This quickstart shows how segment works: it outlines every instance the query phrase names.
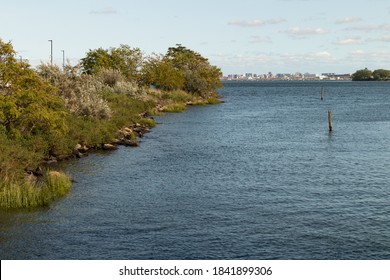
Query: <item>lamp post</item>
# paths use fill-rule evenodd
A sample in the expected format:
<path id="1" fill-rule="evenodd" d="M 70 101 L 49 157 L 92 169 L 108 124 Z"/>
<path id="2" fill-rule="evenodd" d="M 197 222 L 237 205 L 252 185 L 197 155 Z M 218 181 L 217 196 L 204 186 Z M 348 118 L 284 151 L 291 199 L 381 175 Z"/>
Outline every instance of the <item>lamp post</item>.
<path id="1" fill-rule="evenodd" d="M 50 42 L 51 47 L 51 51 L 50 60 L 52 66 L 53 63 L 53 40 L 47 40 Z"/>
<path id="2" fill-rule="evenodd" d="M 63 55 L 63 61 L 62 65 L 63 67 L 63 71 L 65 68 L 65 50 L 61 50 L 61 51 Z"/>

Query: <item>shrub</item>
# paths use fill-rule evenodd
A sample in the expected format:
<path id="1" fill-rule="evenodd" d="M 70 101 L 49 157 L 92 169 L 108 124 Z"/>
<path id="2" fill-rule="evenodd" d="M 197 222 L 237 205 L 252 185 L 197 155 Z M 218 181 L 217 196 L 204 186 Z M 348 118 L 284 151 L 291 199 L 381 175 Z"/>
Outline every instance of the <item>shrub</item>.
<path id="1" fill-rule="evenodd" d="M 58 95 L 64 98 L 66 108 L 73 113 L 80 116 L 97 118 L 98 119 L 108 119 L 112 114 L 107 102 L 103 98 L 101 94 L 105 86 L 98 78 L 93 76 L 80 74 L 80 66 L 67 66 L 63 72 L 59 67 L 55 65 L 41 64 L 38 68 L 38 73 L 44 78 L 55 86 L 58 90 Z"/>

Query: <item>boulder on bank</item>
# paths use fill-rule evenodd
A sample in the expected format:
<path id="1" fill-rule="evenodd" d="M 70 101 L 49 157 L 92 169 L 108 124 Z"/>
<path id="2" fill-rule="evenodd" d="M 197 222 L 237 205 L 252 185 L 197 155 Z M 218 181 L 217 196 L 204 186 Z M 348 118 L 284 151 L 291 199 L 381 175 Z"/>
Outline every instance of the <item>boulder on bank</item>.
<path id="1" fill-rule="evenodd" d="M 134 139 L 120 138 L 122 139 L 116 139 L 115 142 L 116 144 L 121 145 L 134 147 L 138 147 L 139 145 L 138 141 Z"/>
<path id="2" fill-rule="evenodd" d="M 77 144 L 74 149 L 73 154 L 76 158 L 79 158 L 87 156 L 86 151 L 89 149 L 84 145 L 83 147 L 81 144 Z"/>
<path id="3" fill-rule="evenodd" d="M 111 150 L 115 150 L 118 149 L 116 145 L 110 144 L 102 144 L 102 149 L 107 151 Z"/>

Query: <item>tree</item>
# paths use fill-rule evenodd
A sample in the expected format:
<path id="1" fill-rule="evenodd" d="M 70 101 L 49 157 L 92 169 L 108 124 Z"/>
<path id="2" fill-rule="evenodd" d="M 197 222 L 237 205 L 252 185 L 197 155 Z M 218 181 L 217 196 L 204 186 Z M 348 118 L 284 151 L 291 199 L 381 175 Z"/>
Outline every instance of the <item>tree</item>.
<path id="1" fill-rule="evenodd" d="M 174 65 L 172 61 L 166 58 L 161 55 L 157 55 L 149 57 L 144 63 L 142 70 L 142 79 L 143 83 L 148 85 L 152 85 L 159 89 L 166 90 L 171 90 L 182 89 L 184 86 L 184 82 L 185 82 L 183 73 L 178 69 Z"/>
<path id="2" fill-rule="evenodd" d="M 11 43 L 5 43 L 0 38 L 0 128 L 12 137 L 27 137 L 31 135 L 42 133 L 48 135 L 53 134 L 57 135 L 66 133 L 67 128 L 64 119 L 66 112 L 64 106 L 64 101 L 56 95 L 56 90 L 47 82 L 40 78 L 36 72 L 30 68 L 27 63 L 18 62 L 15 58 L 15 53 Z"/>
<path id="3" fill-rule="evenodd" d="M 373 71 L 373 79 L 376 80 L 390 80 L 390 70 L 380 69 L 376 69 L 378 70 Z"/>
<path id="4" fill-rule="evenodd" d="M 211 92 L 215 92 L 217 88 L 221 88 L 222 84 L 220 80 L 222 73 L 220 69 L 215 66 L 210 65 L 209 61 L 198 53 L 179 44 L 174 47 L 169 48 L 165 58 L 171 62 L 174 68 L 180 71 L 184 77 L 184 83 L 183 90 L 197 95 L 205 96 Z"/>
<path id="5" fill-rule="evenodd" d="M 355 81 L 367 81 L 372 80 L 373 76 L 373 72 L 371 71 L 366 68 L 357 71 L 353 74 L 352 75 L 352 80 Z"/>
<path id="6" fill-rule="evenodd" d="M 105 49 L 101 48 L 95 50 L 91 50 L 87 53 L 85 58 L 81 59 L 81 65 L 85 73 L 90 74 L 94 74 L 98 73 L 102 69 L 112 69 L 120 71 L 127 79 L 132 80 L 138 80 L 140 68 L 142 64 L 142 58 L 143 56 L 141 50 L 138 48 L 132 48 L 129 46 L 121 43 L 120 47 L 116 48 Z"/>

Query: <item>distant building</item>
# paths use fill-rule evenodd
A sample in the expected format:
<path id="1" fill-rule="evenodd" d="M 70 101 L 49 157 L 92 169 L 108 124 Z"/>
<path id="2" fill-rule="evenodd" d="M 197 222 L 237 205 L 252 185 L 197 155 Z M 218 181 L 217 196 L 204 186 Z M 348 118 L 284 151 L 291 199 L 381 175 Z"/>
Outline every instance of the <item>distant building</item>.
<path id="1" fill-rule="evenodd" d="M 255 74 L 251 73 L 239 74 L 229 74 L 228 76 L 221 78 L 224 80 L 314 80 L 312 81 L 319 80 L 351 80 L 351 75 L 349 74 L 321 73 L 323 74 L 313 74 L 306 72 L 303 74 L 299 72 L 292 74 L 284 73 L 280 73 L 273 75 L 271 71 L 266 74 Z"/>
<path id="2" fill-rule="evenodd" d="M 253 74 L 251 73 L 246 73 L 245 76 L 245 78 L 250 79 L 254 78 L 253 77 Z"/>

